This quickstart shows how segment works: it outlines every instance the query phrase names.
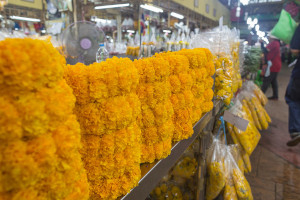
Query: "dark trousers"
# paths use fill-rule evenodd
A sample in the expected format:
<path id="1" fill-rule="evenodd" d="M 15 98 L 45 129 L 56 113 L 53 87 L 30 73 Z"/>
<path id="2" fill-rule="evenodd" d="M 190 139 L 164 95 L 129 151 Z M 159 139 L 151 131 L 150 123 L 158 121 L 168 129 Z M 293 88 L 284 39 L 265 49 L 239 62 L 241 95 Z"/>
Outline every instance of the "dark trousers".
<path id="1" fill-rule="evenodd" d="M 289 109 L 289 132 L 291 135 L 292 136 L 300 133 L 300 79 L 295 79 L 291 78 L 286 91 L 285 98 L 287 105 L 288 103 Z"/>
<path id="2" fill-rule="evenodd" d="M 263 82 L 263 84 L 261 88 L 264 93 L 265 93 L 270 85 L 270 84 L 272 85 L 273 93 L 273 97 L 278 98 L 278 87 L 277 78 L 278 72 L 271 72 L 269 77 L 264 77 Z"/>

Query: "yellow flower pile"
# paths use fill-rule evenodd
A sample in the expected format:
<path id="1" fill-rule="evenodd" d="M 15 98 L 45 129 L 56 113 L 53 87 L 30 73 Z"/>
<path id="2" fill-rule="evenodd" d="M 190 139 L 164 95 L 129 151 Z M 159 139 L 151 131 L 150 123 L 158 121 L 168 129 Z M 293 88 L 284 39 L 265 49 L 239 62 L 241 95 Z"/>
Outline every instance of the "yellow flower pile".
<path id="1" fill-rule="evenodd" d="M 140 47 L 138 46 L 136 47 L 128 46 L 126 50 L 126 55 L 137 56 L 139 56 Z"/>
<path id="2" fill-rule="evenodd" d="M 224 55 L 220 54 L 219 58 L 215 57 L 214 60 L 216 68 L 215 87 L 215 94 L 217 98 L 223 100 L 223 102 L 227 105 L 229 105 L 234 95 L 233 81 L 234 71 L 233 64 L 229 57 Z"/>
<path id="3" fill-rule="evenodd" d="M 75 98 L 70 88 L 63 79 L 63 69 L 65 65 L 64 59 L 54 47 L 48 42 L 30 39 L 7 39 L 0 42 L 0 146 L 0 199 L 89 199 L 89 187 L 86 174 L 79 151 L 80 145 L 80 128 L 73 111 L 75 104 Z"/>
<path id="4" fill-rule="evenodd" d="M 152 162 L 156 159 L 161 159 L 166 157 L 170 154 L 174 127 L 172 119 L 173 113 L 174 113 L 172 104 L 170 99 L 171 95 L 171 87 L 169 82 L 170 70 L 169 62 L 161 57 L 153 57 L 133 61 L 140 76 L 140 81 L 137 90 L 137 94 L 141 102 L 141 113 L 138 118 L 138 124 L 141 129 L 142 136 L 141 147 L 141 162 Z"/>
<path id="5" fill-rule="evenodd" d="M 140 113 L 141 108 L 139 99 L 136 94 L 136 90 L 139 80 L 139 74 L 132 61 L 127 58 L 117 58 L 115 57 L 100 63 L 95 63 L 88 66 L 79 63 L 74 66 L 68 65 L 65 74 L 65 78 L 73 90 L 77 100 L 77 102 L 74 110 L 77 116 L 82 129 L 82 140 L 83 148 L 81 152 L 90 185 L 90 199 L 114 199 L 129 192 L 131 188 L 136 187 L 141 175 L 140 169 L 141 141 L 140 129 L 137 124 L 137 117 Z"/>

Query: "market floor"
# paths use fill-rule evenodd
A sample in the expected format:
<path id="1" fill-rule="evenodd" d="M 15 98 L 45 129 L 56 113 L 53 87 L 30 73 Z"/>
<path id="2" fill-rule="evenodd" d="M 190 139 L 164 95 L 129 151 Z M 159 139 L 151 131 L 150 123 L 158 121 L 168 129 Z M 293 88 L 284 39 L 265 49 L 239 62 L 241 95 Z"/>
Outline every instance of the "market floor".
<path id="1" fill-rule="evenodd" d="M 284 65 L 278 77 L 279 89 L 279 101 L 269 101 L 266 108 L 272 119 L 272 122 L 268 130 L 262 132 L 262 138 L 257 148 L 251 156 L 252 171 L 247 177 L 252 189 L 254 200 L 300 200 L 300 145 L 291 148 L 286 146 L 286 142 L 290 139 L 288 132 L 288 107 L 285 102 L 284 99 L 285 90 L 288 83 L 291 71 L 286 65 Z M 272 89 L 270 88 L 267 92 L 267 96 L 272 96 Z"/>

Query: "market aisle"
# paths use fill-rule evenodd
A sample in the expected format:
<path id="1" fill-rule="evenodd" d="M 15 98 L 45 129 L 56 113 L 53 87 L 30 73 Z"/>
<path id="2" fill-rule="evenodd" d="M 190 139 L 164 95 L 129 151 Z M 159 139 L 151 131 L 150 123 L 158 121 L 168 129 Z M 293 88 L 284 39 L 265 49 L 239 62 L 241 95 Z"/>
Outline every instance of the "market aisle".
<path id="1" fill-rule="evenodd" d="M 278 84 L 279 82 L 279 101 L 269 101 L 266 108 L 272 119 L 272 123 L 268 130 L 262 132 L 262 138 L 259 145 L 251 157 L 252 165 L 252 172 L 247 177 L 252 189 L 253 195 L 255 200 L 300 200 L 300 144 L 296 147 L 290 148 L 286 146 L 286 142 L 289 140 L 288 129 L 288 106 L 285 104 L 284 97 L 285 90 L 289 80 L 290 70 L 285 65 L 279 75 Z M 267 91 L 267 96 L 271 96 L 271 88 Z"/>

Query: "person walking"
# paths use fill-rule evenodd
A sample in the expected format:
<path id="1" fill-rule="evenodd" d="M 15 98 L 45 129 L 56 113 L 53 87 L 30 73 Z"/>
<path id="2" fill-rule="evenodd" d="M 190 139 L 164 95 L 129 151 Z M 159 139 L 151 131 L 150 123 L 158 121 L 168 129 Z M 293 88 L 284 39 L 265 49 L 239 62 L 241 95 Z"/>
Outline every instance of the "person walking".
<path id="1" fill-rule="evenodd" d="M 276 37 L 270 34 L 269 39 L 270 43 L 266 46 L 267 52 L 267 56 L 266 56 L 268 68 L 265 73 L 265 76 L 263 80 L 263 84 L 261 88 L 265 94 L 267 90 L 271 83 L 273 91 L 273 96 L 272 96 L 267 99 L 274 100 L 278 100 L 278 88 L 277 77 L 279 72 L 280 72 L 282 64 L 281 61 L 280 42 Z M 269 72 L 270 69 L 270 74 Z"/>
<path id="2" fill-rule="evenodd" d="M 289 124 L 289 131 L 291 139 L 287 143 L 288 146 L 294 146 L 300 143 L 300 26 L 299 24 L 293 36 L 292 40 L 290 44 L 291 51 L 294 55 L 298 56 L 298 59 L 294 68 L 291 74 L 291 77 L 288 86 L 286 90 L 285 99 L 289 107 L 289 120 L 288 118 Z"/>

